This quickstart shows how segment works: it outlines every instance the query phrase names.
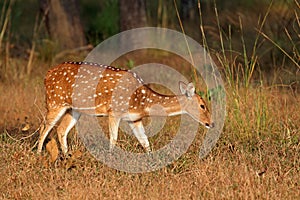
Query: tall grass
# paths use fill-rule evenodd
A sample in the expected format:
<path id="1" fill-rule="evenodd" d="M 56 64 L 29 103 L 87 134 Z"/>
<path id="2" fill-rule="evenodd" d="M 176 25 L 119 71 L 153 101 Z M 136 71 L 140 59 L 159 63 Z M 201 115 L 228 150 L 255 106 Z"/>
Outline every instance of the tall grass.
<path id="1" fill-rule="evenodd" d="M 26 71 L 29 72 L 29 70 L 26 70 L 26 62 L 28 61 L 21 59 L 13 59 L 11 53 L 11 48 L 13 45 L 12 41 L 11 43 L 11 38 L 12 18 L 13 14 L 12 14 L 16 1 L 14 0 L 5 0 L 3 3 L 0 18 L 0 25 L 1 29 L 0 36 L 0 57 L 2 61 L 1 63 L 0 61 L 0 81 L 10 80 L 14 80 L 23 79 L 26 74 Z M 28 63 L 27 68 L 28 68 L 32 65 L 30 64 L 32 59 L 30 59 Z"/>
<path id="2" fill-rule="evenodd" d="M 269 36 L 268 35 L 267 33 L 262 32 L 262 30 L 259 30 L 259 33 L 265 38 L 269 41 L 285 55 L 298 69 L 299 71 L 300 69 L 300 61 L 299 63 L 300 57 L 300 49 L 299 51 L 300 41 L 299 43 L 300 37 L 299 33 L 300 29 L 300 23 L 299 12 L 296 12 L 300 10 L 300 3 L 296 0 L 294 0 L 296 7 L 294 11 L 293 12 L 295 17 L 293 23 L 292 30 L 289 30 L 287 27 L 283 27 L 284 33 L 287 36 L 289 45 L 292 47 L 292 53 L 289 53 L 287 49 L 284 48 L 281 44 L 277 42 Z M 298 37 L 295 39 L 291 36 L 293 35 L 297 35 Z"/>
<path id="3" fill-rule="evenodd" d="M 247 36 L 244 32 L 244 25 L 241 16 L 234 16 L 238 19 L 238 23 L 234 30 L 233 25 L 229 24 L 226 31 L 221 25 L 220 18 L 216 2 L 214 4 L 214 15 L 217 27 L 218 39 L 215 33 L 213 40 L 220 42 L 219 43 L 220 50 L 216 50 L 210 46 L 212 37 L 207 38 L 201 4 L 198 0 L 198 5 L 200 26 L 200 30 L 202 37 L 202 42 L 205 48 L 210 52 L 222 73 L 226 83 L 227 102 L 228 114 L 225 127 L 225 132 L 229 131 L 230 134 L 242 141 L 262 141 L 265 136 L 269 137 L 270 132 L 276 132 L 282 128 L 277 126 L 272 123 L 280 124 L 281 119 L 274 117 L 273 109 L 277 109 L 270 104 L 273 100 L 271 95 L 273 87 L 269 87 L 261 69 L 262 48 L 269 40 L 278 48 L 282 51 L 283 55 L 287 56 L 298 68 L 299 62 L 299 53 L 297 49 L 297 42 L 289 36 L 290 44 L 294 50 L 292 54 L 287 52 L 278 44 L 263 32 L 268 29 L 265 27 L 274 3 L 270 3 L 262 17 L 259 17 L 256 27 L 252 27 L 255 31 L 253 42 L 246 41 Z M 237 51 L 234 47 L 237 42 L 237 33 L 239 34 L 241 51 Z M 297 25 L 294 30 L 298 30 L 299 26 L 299 18 L 295 9 L 295 25 Z M 285 33 L 287 36 L 291 35 L 285 27 Z M 233 30 L 235 33 L 235 39 L 232 34 Z M 295 3 L 300 7 L 296 0 Z"/>
<path id="4" fill-rule="evenodd" d="M 3 62 L 0 62 L 0 73 L 1 71 L 0 79 L 3 78 L 7 78 L 8 74 L 6 74 L 8 64 L 9 60 L 9 49 L 10 43 L 4 40 L 9 37 L 9 27 L 11 19 L 11 15 L 12 7 L 14 3 L 15 2 L 10 0 L 6 0 L 3 2 L 3 6 L 1 11 L 0 22 L 0 26 L 1 30 L 0 35 L 0 54 L 1 58 L 3 56 Z"/>

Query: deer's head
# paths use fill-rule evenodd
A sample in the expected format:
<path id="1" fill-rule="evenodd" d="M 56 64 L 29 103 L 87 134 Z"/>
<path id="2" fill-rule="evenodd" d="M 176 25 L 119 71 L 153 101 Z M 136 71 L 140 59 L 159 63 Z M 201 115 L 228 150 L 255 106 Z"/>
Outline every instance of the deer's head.
<path id="1" fill-rule="evenodd" d="M 186 84 L 182 82 L 179 82 L 179 88 L 184 98 L 183 97 L 183 102 L 181 102 L 182 109 L 195 120 L 202 124 L 207 128 L 212 128 L 214 127 L 214 123 L 212 122 L 211 115 L 209 111 L 206 103 L 203 99 L 202 97 L 195 93 L 195 88 L 193 84 L 193 83 Z"/>

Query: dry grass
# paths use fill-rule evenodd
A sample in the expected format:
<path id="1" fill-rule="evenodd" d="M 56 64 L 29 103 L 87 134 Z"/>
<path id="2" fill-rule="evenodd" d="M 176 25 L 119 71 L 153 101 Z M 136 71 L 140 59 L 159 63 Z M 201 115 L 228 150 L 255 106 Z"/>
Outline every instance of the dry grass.
<path id="1" fill-rule="evenodd" d="M 23 80 L 22 83 L 4 83 L 0 85 L 0 92 L 1 96 L 0 101 L 1 106 L 0 109 L 1 114 L 0 125 L 1 128 L 15 128 L 29 121 L 35 126 L 38 121 L 42 122 L 42 115 L 45 111 L 44 104 L 44 90 L 42 86 L 43 82 L 42 76 L 38 78 L 29 80 Z M 43 113 L 40 113 L 39 109 L 41 109 Z"/>
<path id="2" fill-rule="evenodd" d="M 28 143 L 5 141 L 1 140 L 1 168 L 0 173 L 3 181 L 0 187 L 2 198 L 7 199 L 100 199 L 159 199 L 163 198 L 168 199 L 180 198 L 185 199 L 213 198 L 238 199 L 294 199 L 299 196 L 299 145 L 293 145 L 288 149 L 276 145 L 277 141 L 270 139 L 260 140 L 251 150 L 246 142 L 236 141 L 234 150 L 221 142 L 210 157 L 200 162 L 194 152 L 189 156 L 185 155 L 173 164 L 159 171 L 141 174 L 129 174 L 113 170 L 96 161 L 86 152 L 74 162 L 74 168 L 68 170 L 64 167 L 46 166 L 42 158 L 37 157 L 35 153 L 31 151 Z M 198 148 L 193 148 L 188 151 L 196 152 Z"/>
<path id="3" fill-rule="evenodd" d="M 203 160 L 198 160 L 198 152 L 203 136 L 203 130 L 199 131 L 198 135 L 186 154 L 174 163 L 155 172 L 138 174 L 131 174 L 117 171 L 106 166 L 92 157 L 83 147 L 70 136 L 70 141 L 72 152 L 75 157 L 50 163 L 50 156 L 45 152 L 43 156 L 37 156 L 35 150 L 31 149 L 38 135 L 36 134 L 29 138 L 16 141 L 9 136 L 19 139 L 32 133 L 43 119 L 44 110 L 44 96 L 42 77 L 31 78 L 25 80 L 23 84 L 6 83 L 0 87 L 0 109 L 2 116 L 0 126 L 1 131 L 0 136 L 0 176 L 2 181 L 0 185 L 1 199 L 145 199 L 172 199 L 176 198 L 187 199 L 212 198 L 233 199 L 294 199 L 300 196 L 300 135 L 300 115 L 298 103 L 300 98 L 289 90 L 272 87 L 268 88 L 262 87 L 234 90 L 228 88 L 228 113 L 223 135 L 211 154 Z M 28 131 L 20 131 L 25 123 L 29 123 L 31 127 Z M 135 139 L 128 141 L 133 146 L 137 145 Z M 124 141 L 127 138 L 123 135 L 120 139 Z M 151 143 L 156 144 L 156 140 L 152 139 Z M 164 138 L 158 136 L 158 140 Z"/>

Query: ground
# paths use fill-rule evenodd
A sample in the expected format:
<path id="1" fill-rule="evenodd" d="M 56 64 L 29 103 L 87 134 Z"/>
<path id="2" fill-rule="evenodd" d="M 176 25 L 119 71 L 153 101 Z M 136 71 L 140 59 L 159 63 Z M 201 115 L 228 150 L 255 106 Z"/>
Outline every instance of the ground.
<path id="1" fill-rule="evenodd" d="M 60 156 L 56 161 L 52 161 L 48 151 L 44 149 L 42 155 L 37 155 L 35 144 L 39 134 L 39 127 L 42 122 L 46 112 L 44 98 L 43 77 L 45 70 L 30 78 L 18 82 L 4 83 L 0 85 L 0 110 L 1 114 L 0 125 L 0 176 L 2 181 L 0 185 L 0 194 L 2 199 L 142 199 L 200 199 L 204 198 L 229 199 L 295 199 L 300 197 L 300 117 L 299 106 L 300 98 L 297 91 L 280 87 L 260 86 L 233 88 L 226 84 L 227 104 L 227 112 L 225 125 L 221 137 L 216 146 L 206 158 L 199 159 L 198 154 L 206 129 L 200 128 L 194 141 L 185 154 L 173 163 L 154 172 L 133 174 L 112 169 L 94 158 L 85 148 L 76 136 L 74 129 L 68 138 L 70 146 L 70 156 Z M 172 116 L 158 136 L 149 139 L 154 148 L 173 138 L 172 131 L 178 123 L 178 118 Z M 143 152 L 136 140 L 130 136 L 121 133 L 118 142 L 120 147 L 135 151 Z M 56 135 L 54 131 L 49 138 Z"/>

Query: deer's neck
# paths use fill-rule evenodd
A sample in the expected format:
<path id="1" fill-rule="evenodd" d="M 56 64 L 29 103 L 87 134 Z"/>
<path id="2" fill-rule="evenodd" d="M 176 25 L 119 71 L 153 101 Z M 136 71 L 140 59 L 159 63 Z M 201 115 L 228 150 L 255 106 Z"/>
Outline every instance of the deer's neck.
<path id="1" fill-rule="evenodd" d="M 163 116 L 171 116 L 183 114 L 184 112 L 182 105 L 184 105 L 185 96 L 181 95 L 163 95 L 158 93 L 147 87 L 143 87 L 140 91 L 141 95 L 141 100 L 139 103 L 141 107 L 146 115 Z"/>

